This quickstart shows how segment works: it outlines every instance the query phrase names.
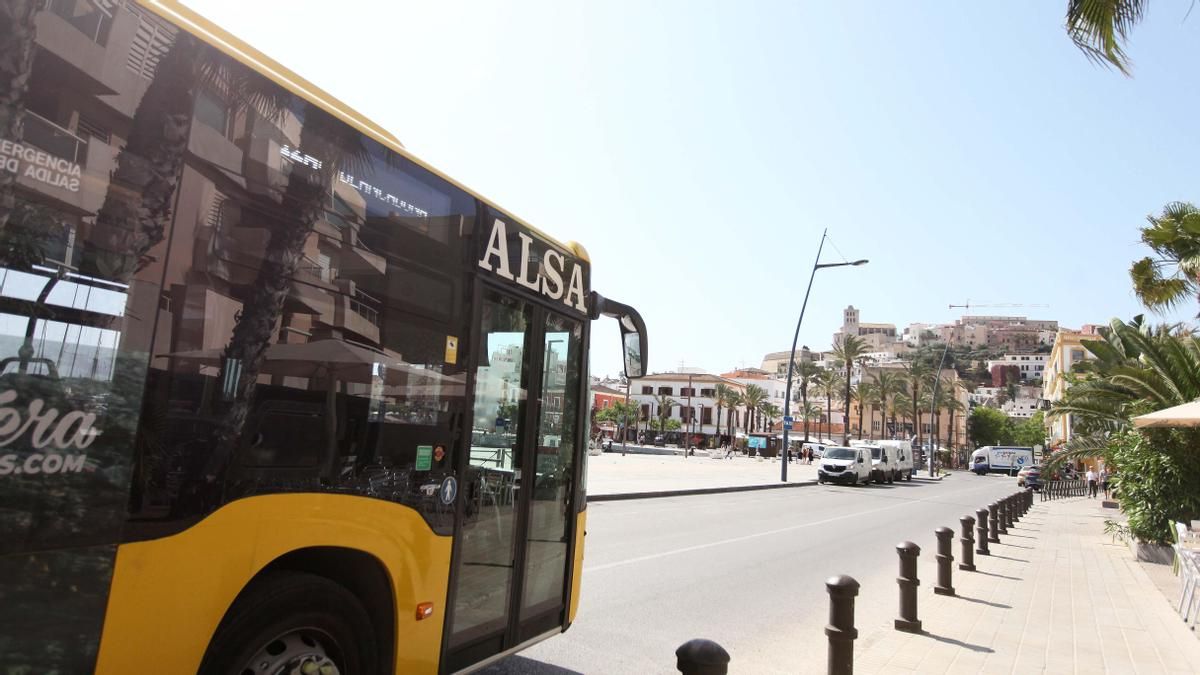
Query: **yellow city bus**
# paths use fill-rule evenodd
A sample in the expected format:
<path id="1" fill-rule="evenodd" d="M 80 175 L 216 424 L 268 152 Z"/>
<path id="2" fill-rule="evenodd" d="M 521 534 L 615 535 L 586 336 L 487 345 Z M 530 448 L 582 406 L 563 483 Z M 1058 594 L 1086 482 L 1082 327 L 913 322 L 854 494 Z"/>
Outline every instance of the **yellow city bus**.
<path id="1" fill-rule="evenodd" d="M 583 558 L 589 323 L 603 315 L 618 318 L 627 375 L 643 375 L 647 336 L 638 312 L 590 290 L 590 260 L 581 245 L 554 240 L 412 157 L 393 136 L 175 1 L 13 0 L 0 15 L 0 661 L 8 673 L 427 673 L 467 671 L 565 629 L 576 615 Z"/>

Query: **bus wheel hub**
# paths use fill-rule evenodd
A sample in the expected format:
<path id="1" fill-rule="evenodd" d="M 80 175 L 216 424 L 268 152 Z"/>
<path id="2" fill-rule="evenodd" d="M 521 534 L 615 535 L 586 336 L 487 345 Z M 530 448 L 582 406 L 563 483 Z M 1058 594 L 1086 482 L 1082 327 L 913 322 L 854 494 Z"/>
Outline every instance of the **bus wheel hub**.
<path id="1" fill-rule="evenodd" d="M 341 675 L 337 664 L 327 656 L 324 645 L 310 632 L 294 631 L 276 638 L 262 647 L 241 671 L 241 675 Z"/>

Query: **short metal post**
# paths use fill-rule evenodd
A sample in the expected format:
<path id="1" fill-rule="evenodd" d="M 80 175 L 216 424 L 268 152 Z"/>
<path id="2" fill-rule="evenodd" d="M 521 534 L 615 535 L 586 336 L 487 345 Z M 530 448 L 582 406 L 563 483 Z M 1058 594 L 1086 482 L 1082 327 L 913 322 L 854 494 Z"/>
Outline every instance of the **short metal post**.
<path id="1" fill-rule="evenodd" d="M 1008 498 L 1010 515 L 1010 527 L 1012 523 L 1019 522 L 1020 519 L 1019 494 L 1015 494 Z"/>
<path id="2" fill-rule="evenodd" d="M 976 552 L 982 555 L 990 555 L 988 544 L 989 540 L 988 517 L 988 513 L 987 509 L 977 509 L 976 514 L 977 540 L 978 549 L 977 547 Z"/>
<path id="3" fill-rule="evenodd" d="M 1000 504 L 994 501 L 989 507 L 989 543 L 1000 543 L 999 535 L 1008 533 L 1002 530 L 1002 523 L 1000 519 Z"/>
<path id="4" fill-rule="evenodd" d="M 683 644 L 676 650 L 677 662 L 677 669 L 685 675 L 727 675 L 730 657 L 727 651 L 717 643 L 707 639 L 693 639 Z"/>
<path id="5" fill-rule="evenodd" d="M 1002 521 L 1001 533 L 1007 533 L 1007 530 L 1013 527 L 1011 504 L 1011 497 L 1006 497 L 1000 500 L 1001 509 L 1000 514 Z"/>
<path id="6" fill-rule="evenodd" d="M 935 594 L 955 596 L 955 591 L 952 584 L 952 568 L 953 560 L 952 549 L 953 531 L 947 527 L 940 527 L 935 530 L 935 536 L 937 540 L 937 552 L 935 557 L 937 565 L 937 582 L 934 588 Z"/>
<path id="7" fill-rule="evenodd" d="M 899 557 L 899 575 L 896 579 L 900 589 L 899 600 L 899 611 L 900 617 L 895 620 L 894 625 L 896 630 L 908 632 L 921 632 L 921 625 L 917 611 L 917 589 L 919 583 L 917 568 L 917 560 L 920 553 L 920 547 L 914 543 L 906 541 L 896 546 Z"/>
<path id="8" fill-rule="evenodd" d="M 825 631 L 828 641 L 828 654 L 827 671 L 829 675 L 853 675 L 853 643 L 857 636 L 857 631 L 854 625 L 854 612 L 855 598 L 859 591 L 860 585 L 854 578 L 847 575 L 837 575 L 826 580 L 827 592 L 830 598 L 829 619 Z"/>
<path id="9" fill-rule="evenodd" d="M 974 532 L 975 518 L 969 515 L 960 517 L 960 523 L 961 535 L 960 540 L 962 561 L 958 566 L 960 570 L 969 571 L 975 571 L 975 566 L 973 562 L 974 552 Z"/>

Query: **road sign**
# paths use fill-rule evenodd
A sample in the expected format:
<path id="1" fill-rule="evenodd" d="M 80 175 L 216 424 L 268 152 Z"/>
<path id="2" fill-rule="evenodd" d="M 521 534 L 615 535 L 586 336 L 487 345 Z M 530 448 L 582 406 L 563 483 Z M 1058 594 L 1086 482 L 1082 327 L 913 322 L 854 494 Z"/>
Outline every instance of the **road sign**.
<path id="1" fill-rule="evenodd" d="M 791 425 L 794 421 L 794 417 L 789 415 L 788 416 L 784 416 L 783 420 L 786 426 L 787 425 Z"/>
<path id="2" fill-rule="evenodd" d="M 793 428 L 792 424 L 790 420 L 786 420 L 783 424 L 783 429 L 786 430 L 792 430 Z"/>

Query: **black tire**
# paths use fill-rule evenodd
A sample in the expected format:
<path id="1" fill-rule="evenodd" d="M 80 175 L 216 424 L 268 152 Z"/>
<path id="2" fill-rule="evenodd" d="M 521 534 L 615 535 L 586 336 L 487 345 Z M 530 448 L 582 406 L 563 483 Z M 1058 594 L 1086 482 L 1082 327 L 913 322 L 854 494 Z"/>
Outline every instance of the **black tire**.
<path id="1" fill-rule="evenodd" d="M 342 674 L 373 674 L 381 672 L 374 630 L 368 614 L 356 597 L 344 587 L 324 577 L 300 572 L 279 572 L 270 574 L 258 581 L 238 599 L 222 621 L 209 645 L 199 670 L 200 675 L 239 675 L 252 658 L 277 639 L 289 634 L 313 635 Z"/>
<path id="2" fill-rule="evenodd" d="M 894 473 L 889 473 L 887 477 L 887 483 L 890 484 L 894 484 L 895 480 L 895 476 Z"/>

